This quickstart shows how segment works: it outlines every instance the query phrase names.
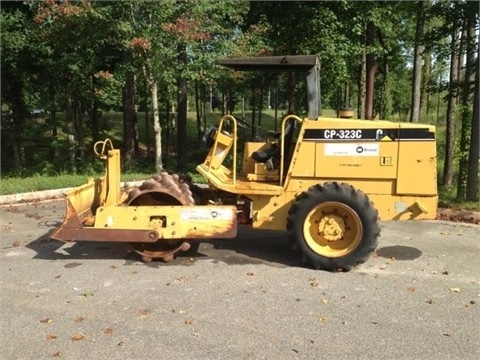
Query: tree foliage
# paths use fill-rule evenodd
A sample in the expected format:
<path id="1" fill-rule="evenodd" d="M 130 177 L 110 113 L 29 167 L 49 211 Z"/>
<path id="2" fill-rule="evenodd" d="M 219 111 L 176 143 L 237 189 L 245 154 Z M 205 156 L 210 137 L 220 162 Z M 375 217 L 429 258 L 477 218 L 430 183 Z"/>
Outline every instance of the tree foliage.
<path id="1" fill-rule="evenodd" d="M 215 59 L 232 56 L 316 54 L 321 60 L 322 105 L 324 109 L 356 108 L 359 116 L 375 118 L 393 118 L 406 121 L 411 113 L 415 121 L 433 121 L 447 128 L 444 169 L 440 184 L 447 186 L 458 185 L 458 198 L 478 199 L 478 171 L 473 175 L 475 160 L 478 168 L 478 106 L 474 109 L 475 80 L 478 75 L 478 37 L 479 15 L 475 2 L 439 1 L 334 1 L 299 2 L 221 1 L 95 1 L 45 0 L 21 2 L 1 2 L 1 23 L 2 171 L 5 175 L 70 171 L 87 171 L 96 166 L 90 151 L 92 143 L 111 130 L 112 124 L 104 118 L 108 112 L 123 112 L 123 130 L 115 136 L 116 145 L 125 145 L 128 167 L 134 167 L 140 158 L 154 156 L 155 172 L 171 166 L 186 170 L 190 161 L 195 160 L 196 152 L 191 150 L 191 139 L 197 141 L 208 126 L 206 113 L 218 104 L 224 113 L 251 108 L 253 125 L 261 124 L 263 111 L 267 106 L 302 113 L 304 109 L 303 90 L 295 84 L 291 90 L 286 86 L 287 78 L 269 74 L 234 74 L 215 65 Z M 191 134 L 187 125 L 189 111 L 196 112 L 196 132 Z M 144 115 L 144 132 L 138 133 L 139 109 Z M 45 112 L 39 116 L 31 112 L 39 107 Z"/>

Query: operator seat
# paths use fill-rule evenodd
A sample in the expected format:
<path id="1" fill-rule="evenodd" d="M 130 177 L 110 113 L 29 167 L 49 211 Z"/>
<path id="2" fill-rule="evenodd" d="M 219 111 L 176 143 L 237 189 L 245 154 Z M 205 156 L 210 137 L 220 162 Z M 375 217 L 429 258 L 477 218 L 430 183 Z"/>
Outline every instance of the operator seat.
<path id="1" fill-rule="evenodd" d="M 269 170 L 277 169 L 280 163 L 280 157 L 281 143 L 283 140 L 284 146 L 284 150 L 285 164 L 287 164 L 290 158 L 290 148 L 293 137 L 294 130 L 295 126 L 295 119 L 291 119 L 287 122 L 284 133 L 283 138 L 280 138 L 282 133 L 277 133 L 275 137 L 279 137 L 278 143 L 273 143 L 267 148 L 258 150 L 252 153 L 251 157 L 256 161 L 265 164 Z"/>

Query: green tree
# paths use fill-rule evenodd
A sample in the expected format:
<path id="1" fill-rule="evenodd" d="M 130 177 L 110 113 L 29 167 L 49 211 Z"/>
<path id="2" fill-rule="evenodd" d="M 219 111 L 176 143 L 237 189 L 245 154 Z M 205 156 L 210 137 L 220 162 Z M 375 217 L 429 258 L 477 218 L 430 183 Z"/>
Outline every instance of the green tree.
<path id="1" fill-rule="evenodd" d="M 470 141 L 470 148 L 468 162 L 468 170 L 466 189 L 466 199 L 472 201 L 479 201 L 479 168 L 480 146 L 480 110 L 479 106 L 480 98 L 480 73 L 479 69 L 480 53 L 480 35 L 477 36 L 477 51 L 476 70 L 474 90 L 474 102 L 472 114 L 472 123 Z"/>
<path id="2" fill-rule="evenodd" d="M 84 129 L 87 122 L 90 122 L 95 138 L 98 134 L 97 114 L 98 104 L 98 78 L 108 79 L 107 69 L 112 66 L 109 62 L 116 58 L 118 51 L 112 50 L 118 48 L 119 44 L 115 42 L 114 31 L 109 23 L 109 8 L 105 7 L 94 8 L 89 1 L 83 3 L 66 1 L 58 2 L 49 0 L 39 3 L 33 3 L 32 8 L 35 12 L 36 36 L 44 45 L 46 56 L 41 61 L 45 71 L 52 81 L 50 85 L 50 98 L 59 96 L 59 102 L 63 104 L 66 120 L 63 130 L 67 135 L 70 145 L 70 171 L 77 172 L 79 163 L 83 163 L 86 146 Z M 90 113 L 90 119 L 85 118 L 86 112 Z M 106 39 L 110 40 L 107 45 Z"/>
<path id="3" fill-rule="evenodd" d="M 421 102 L 422 67 L 423 54 L 424 48 L 423 38 L 424 34 L 425 12 L 426 0 L 421 0 L 417 2 L 417 11 L 415 35 L 415 43 L 413 59 L 412 93 L 411 109 L 410 118 L 410 122 L 419 122 Z"/>
<path id="4" fill-rule="evenodd" d="M 469 177 L 468 158 L 469 157 L 472 131 L 472 109 L 475 78 L 475 62 L 476 46 L 477 46 L 475 33 L 478 23 L 478 6 L 472 6 L 468 3 L 463 5 L 462 10 L 463 20 L 462 53 L 464 53 L 465 64 L 460 94 L 461 128 L 459 150 L 459 164 L 457 186 L 457 200 L 466 200 L 467 177 Z M 474 172 L 478 180 L 478 169 L 473 168 Z M 478 156 L 477 158 L 477 168 L 478 166 Z"/>
<path id="5" fill-rule="evenodd" d="M 39 52 L 33 41 L 32 29 L 30 25 L 31 17 L 27 8 L 16 3 L 10 4 L 2 4 L 0 15 L 1 27 L 1 63 L 2 73 L 1 89 L 2 113 L 5 111 L 9 114 L 2 114 L 2 170 L 7 167 L 20 169 L 24 165 L 25 159 L 25 130 L 26 122 L 29 117 L 29 95 L 29 84 L 33 79 L 30 69 L 34 61 L 34 56 Z M 5 133 L 12 134 L 10 139 L 3 138 Z M 5 142 L 11 145 L 11 147 L 3 147 Z"/>
<path id="6" fill-rule="evenodd" d="M 208 82 L 212 77 L 204 76 L 209 68 L 213 68 L 213 59 L 229 47 L 229 39 L 238 30 L 233 27 L 233 23 L 240 22 L 247 6 L 246 2 L 227 1 L 219 2 L 211 0 L 196 2 L 175 2 L 175 11 L 171 21 L 163 25 L 163 29 L 170 33 L 175 40 L 172 47 L 176 51 L 177 55 L 174 61 L 177 85 L 177 160 L 177 166 L 178 170 L 184 170 L 187 162 L 187 131 L 186 120 L 188 88 L 189 80 L 199 80 L 199 74 L 203 74 L 201 81 Z"/>

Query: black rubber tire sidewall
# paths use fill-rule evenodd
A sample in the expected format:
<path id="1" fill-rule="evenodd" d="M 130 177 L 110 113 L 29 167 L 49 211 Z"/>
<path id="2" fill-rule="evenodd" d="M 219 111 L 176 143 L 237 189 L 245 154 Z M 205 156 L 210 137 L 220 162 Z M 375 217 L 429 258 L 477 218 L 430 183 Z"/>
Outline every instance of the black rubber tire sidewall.
<path id="1" fill-rule="evenodd" d="M 348 184 L 330 183 L 324 183 L 326 184 L 313 186 L 299 196 L 291 207 L 287 223 L 287 228 L 290 239 L 294 242 L 306 261 L 315 268 L 333 271 L 348 271 L 357 264 L 365 262 L 377 246 L 377 242 L 380 230 L 378 224 L 378 213 L 369 199 L 367 195 Z M 303 231 L 303 226 L 306 218 L 313 208 L 324 202 L 338 202 L 349 206 L 358 216 L 362 224 L 362 237 L 356 249 L 343 257 L 329 258 L 318 254 L 312 250 L 305 239 Z"/>

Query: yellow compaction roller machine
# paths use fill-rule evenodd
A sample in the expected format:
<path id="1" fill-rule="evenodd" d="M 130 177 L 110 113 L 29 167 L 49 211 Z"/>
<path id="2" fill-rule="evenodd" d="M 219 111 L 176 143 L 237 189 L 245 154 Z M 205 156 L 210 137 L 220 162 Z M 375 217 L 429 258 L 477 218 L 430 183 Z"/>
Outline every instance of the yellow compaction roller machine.
<path id="1" fill-rule="evenodd" d="M 52 234 L 52 238 L 68 242 L 75 241 L 129 242 L 147 263 L 153 259 L 172 260 L 176 253 L 188 250 L 196 240 L 236 237 L 238 224 L 259 229 L 284 230 L 305 261 L 315 268 L 336 271 L 347 271 L 357 264 L 365 262 L 376 248 L 380 230 L 378 220 L 435 219 L 437 200 L 435 127 L 430 125 L 319 117 L 320 103 L 319 59 L 315 56 L 273 56 L 269 57 L 223 59 L 218 64 L 240 71 L 257 70 L 302 72 L 306 74 L 308 113 L 304 119 L 290 114 L 282 119 L 280 131 L 269 139 L 238 144 L 239 127 L 244 125 L 232 115 L 226 115 L 203 138 L 210 148 L 204 162 L 196 168 L 208 183 L 208 187 L 197 186 L 181 175 L 160 173 L 138 187 L 122 190 L 120 184 L 120 153 L 108 139 L 95 145 L 95 154 L 106 161 L 106 174 L 99 179 L 89 179 L 87 183 L 66 193 L 66 215 L 64 221 Z"/>

